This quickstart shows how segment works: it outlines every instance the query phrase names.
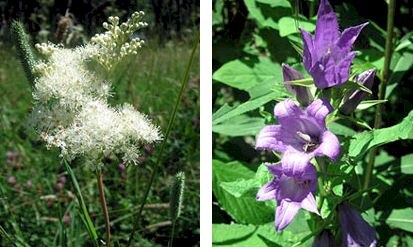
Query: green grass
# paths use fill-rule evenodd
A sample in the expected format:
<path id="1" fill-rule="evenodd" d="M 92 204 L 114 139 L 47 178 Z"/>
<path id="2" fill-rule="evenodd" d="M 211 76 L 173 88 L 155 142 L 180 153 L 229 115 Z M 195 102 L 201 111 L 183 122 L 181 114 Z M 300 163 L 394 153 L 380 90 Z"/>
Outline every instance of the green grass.
<path id="1" fill-rule="evenodd" d="M 31 89 L 13 49 L 2 45 L 0 51 L 0 159 L 2 166 L 2 175 L 0 179 L 0 226 L 0 246 L 16 245 L 21 246 L 82 246 L 91 244 L 89 236 L 80 216 L 81 214 L 74 195 L 75 191 L 58 156 L 58 150 L 47 150 L 45 146 L 28 126 L 28 115 L 32 106 Z M 199 245 L 199 57 L 197 57 L 190 73 L 190 80 L 177 114 L 165 151 L 161 172 L 156 178 L 147 206 L 143 213 L 143 230 L 139 231 L 139 242 L 134 246 L 165 246 L 169 238 L 170 227 L 166 205 L 169 201 L 169 180 L 178 170 L 183 170 L 187 178 L 184 205 L 181 218 L 177 222 L 174 244 L 178 246 L 184 244 Z M 191 44 L 171 42 L 162 47 L 153 43 L 149 42 L 136 57 L 131 57 L 118 66 L 113 75 L 113 93 L 112 104 L 130 103 L 148 116 L 165 131 L 191 51 Z M 123 174 L 118 168 L 118 162 L 115 158 L 108 160 L 104 172 L 105 191 L 112 224 L 112 232 L 114 243 L 125 244 L 132 228 L 133 215 L 138 209 L 156 157 L 157 148 L 146 147 L 144 158 L 139 166 L 128 167 Z M 104 239 L 104 224 L 94 172 L 77 160 L 71 166 L 78 181 L 87 207 L 100 239 Z M 6 155 L 8 151 L 19 153 L 18 160 L 9 165 Z M 56 189 L 56 181 L 63 174 L 68 178 L 62 190 Z M 11 175 L 17 179 L 16 185 L 9 184 L 7 180 Z M 69 223 L 62 222 L 63 215 L 70 215 L 71 219 Z M 31 180 L 32 187 L 26 185 Z"/>

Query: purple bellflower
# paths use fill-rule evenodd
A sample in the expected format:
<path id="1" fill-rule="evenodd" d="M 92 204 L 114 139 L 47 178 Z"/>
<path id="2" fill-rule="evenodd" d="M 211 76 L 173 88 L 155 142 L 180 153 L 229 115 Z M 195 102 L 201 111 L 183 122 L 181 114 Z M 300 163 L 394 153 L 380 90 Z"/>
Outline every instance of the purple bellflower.
<path id="1" fill-rule="evenodd" d="M 340 85 L 347 81 L 349 77 L 350 66 L 356 54 L 351 48 L 361 31 L 368 23 L 366 23 L 345 29 L 340 35 L 337 18 L 330 4 L 327 0 L 321 0 L 318 11 L 314 40 L 312 39 L 311 34 L 302 29 L 301 31 L 304 44 L 303 49 L 303 62 L 306 69 L 312 76 L 317 87 L 322 89 Z"/>
<path id="2" fill-rule="evenodd" d="M 340 112 L 345 115 L 350 115 L 356 108 L 364 98 L 368 96 L 368 93 L 365 92 L 359 89 L 351 92 L 345 97 L 345 101 L 344 103 L 339 109 Z M 354 78 L 355 81 L 360 83 L 364 86 L 369 89 L 372 89 L 374 84 L 374 79 L 376 70 L 375 69 L 371 69 L 364 72 L 358 75 Z"/>
<path id="3" fill-rule="evenodd" d="M 308 106 L 313 99 L 312 95 L 308 87 L 293 85 L 289 84 L 289 81 L 304 79 L 304 76 L 298 71 L 286 64 L 282 64 L 283 74 L 284 84 L 286 89 L 290 92 L 295 95 L 299 103 L 303 106 Z"/>
<path id="4" fill-rule="evenodd" d="M 335 240 L 335 239 L 330 230 L 324 230 L 318 235 L 317 235 L 313 242 L 312 246 L 315 247 L 338 247 L 338 245 Z"/>
<path id="5" fill-rule="evenodd" d="M 260 189 L 257 194 L 257 200 L 261 201 L 268 200 L 276 200 L 277 204 L 275 219 L 275 227 L 278 232 L 282 231 L 286 227 L 288 226 L 295 216 L 300 208 L 319 214 L 313 193 L 316 191 L 317 185 L 317 177 L 315 169 L 313 165 L 308 162 L 303 172 L 300 176 L 289 176 L 284 173 L 282 166 L 277 164 L 271 165 L 267 165 L 267 169 L 273 174 L 274 178 Z"/>
<path id="6" fill-rule="evenodd" d="M 349 203 L 346 202 L 338 206 L 339 219 L 342 229 L 343 240 L 344 246 L 351 247 L 376 247 L 377 241 L 376 234 L 374 228 L 365 221 L 357 210 L 351 207 Z"/>
<path id="7" fill-rule="evenodd" d="M 297 106 L 290 98 L 277 104 L 274 109 L 274 114 L 280 125 L 270 125 L 266 126 L 261 130 L 256 139 L 256 148 L 260 149 L 276 151 L 282 153 L 281 161 L 283 168 L 283 172 L 289 176 L 296 176 L 301 174 L 311 159 L 316 156 L 327 156 L 332 160 L 336 160 L 340 153 L 340 146 L 338 138 L 331 132 L 327 130 L 325 120 L 326 116 L 332 111 L 332 107 L 327 100 L 319 99 L 314 101 L 304 110 Z"/>

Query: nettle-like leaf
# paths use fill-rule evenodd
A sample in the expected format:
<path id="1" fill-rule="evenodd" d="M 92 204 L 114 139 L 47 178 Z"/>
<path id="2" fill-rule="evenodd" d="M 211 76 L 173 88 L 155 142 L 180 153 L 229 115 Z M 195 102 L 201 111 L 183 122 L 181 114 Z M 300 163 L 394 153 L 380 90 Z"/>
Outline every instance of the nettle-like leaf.
<path id="1" fill-rule="evenodd" d="M 299 30 L 300 28 L 305 30 L 309 32 L 313 32 L 315 29 L 315 24 L 312 22 L 301 16 L 298 18 L 291 16 L 281 17 L 278 23 L 280 36 L 283 37 L 287 36 L 291 34 L 299 33 L 300 31 Z"/>
<path id="2" fill-rule="evenodd" d="M 263 224 L 273 221 L 274 217 L 274 206 L 270 206 L 266 203 L 256 201 L 255 196 L 257 190 L 258 192 L 259 185 L 250 181 L 246 181 L 254 178 L 254 172 L 249 169 L 241 163 L 237 161 L 226 163 L 217 160 L 213 160 L 213 192 L 219 203 L 219 204 L 236 222 L 248 224 Z M 249 187 L 243 188 L 243 186 L 248 185 Z"/>
<path id="3" fill-rule="evenodd" d="M 413 139 L 413 110 L 398 124 L 390 127 L 374 130 L 362 132 L 354 136 L 350 142 L 349 151 L 349 155 L 352 159 L 357 160 L 361 158 L 370 148 L 379 146 L 381 145 L 399 140 Z"/>
<path id="4" fill-rule="evenodd" d="M 402 229 L 406 231 L 413 232 L 413 209 L 411 208 L 406 208 L 404 209 L 394 209 L 389 216 L 386 221 L 387 224 L 392 227 Z"/>
<path id="5" fill-rule="evenodd" d="M 275 29 L 279 28 L 278 22 L 281 17 L 291 15 L 291 3 L 287 0 L 243 0 L 247 8 L 249 13 L 249 17 L 255 20 L 259 28 L 264 28 L 266 27 Z"/>
<path id="6" fill-rule="evenodd" d="M 401 172 L 404 174 L 413 174 L 413 154 L 407 154 L 409 155 L 402 156 L 401 159 Z"/>

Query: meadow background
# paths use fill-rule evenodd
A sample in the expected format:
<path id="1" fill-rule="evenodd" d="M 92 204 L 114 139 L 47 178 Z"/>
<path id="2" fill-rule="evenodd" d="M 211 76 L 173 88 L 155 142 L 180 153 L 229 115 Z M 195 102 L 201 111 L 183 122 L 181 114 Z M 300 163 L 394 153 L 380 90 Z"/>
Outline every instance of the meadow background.
<path id="1" fill-rule="evenodd" d="M 1 166 L 0 189 L 0 246 L 88 246 L 91 242 L 80 216 L 74 189 L 65 169 L 60 162 L 58 150 L 48 150 L 29 126 L 28 115 L 32 108 L 31 90 L 10 37 L 9 25 L 11 20 L 18 19 L 24 23 L 32 38 L 32 43 L 50 41 L 55 41 L 57 24 L 68 8 L 73 25 L 73 35 L 68 43 L 69 47 L 82 44 L 97 32 L 103 31 L 101 24 L 111 15 L 118 16 L 123 20 L 134 11 L 143 10 L 146 14 L 144 19 L 150 25 L 137 35 L 147 42 L 138 55 L 129 57 L 118 66 L 113 74 L 113 104 L 128 102 L 147 115 L 165 132 L 195 41 L 199 27 L 199 2 L 182 0 L 153 1 L 69 1 L 40 0 L 32 1 L 1 1 L 0 2 L 0 162 Z M 164 153 L 160 171 L 156 177 L 143 212 L 143 227 L 138 229 L 133 246 L 165 246 L 169 239 L 171 224 L 169 220 L 169 186 L 172 176 L 183 170 L 186 176 L 186 184 L 182 214 L 176 224 L 174 245 L 199 246 L 199 54 L 197 50 L 190 73 L 189 82 L 178 110 Z M 141 164 L 123 169 L 115 159 L 108 159 L 104 172 L 105 190 L 111 221 L 113 243 L 117 246 L 124 246 L 131 231 L 135 215 L 140 206 L 159 150 L 159 146 L 146 146 Z M 95 175 L 90 169 L 75 161 L 72 166 L 93 222 L 98 232 L 98 236 L 103 239 L 105 230 Z"/>
<path id="2" fill-rule="evenodd" d="M 290 226 L 281 233 L 276 233 L 274 227 L 275 202 L 257 202 L 255 197 L 259 188 L 271 178 L 260 165 L 264 162 L 275 162 L 279 160 L 270 152 L 261 152 L 254 149 L 256 135 L 264 125 L 273 123 L 273 106 L 291 95 L 284 89 L 281 63 L 286 63 L 305 73 L 302 63 L 302 42 L 298 27 L 314 33 L 318 0 L 274 0 L 213 0 L 213 7 L 213 127 L 213 206 L 213 246 L 292 246 L 302 240 L 308 240 L 301 246 L 311 246 L 313 238 L 307 239 L 311 226 L 307 225 L 308 214 L 300 212 Z M 412 188 L 413 172 L 413 127 L 407 117 L 405 131 L 396 131 L 377 137 L 379 145 L 375 161 L 374 178 L 370 181 L 374 188 L 363 197 L 364 201 L 358 199 L 353 202 L 366 220 L 375 228 L 379 237 L 378 246 L 413 246 L 413 192 Z M 413 98 L 413 36 L 412 1 L 397 0 L 394 22 L 394 49 L 390 69 L 391 73 L 386 92 L 383 115 L 382 128 L 393 126 L 401 122 L 407 115 L 412 116 Z M 353 74 L 375 67 L 379 78 L 383 67 L 386 34 L 387 5 L 386 1 L 331 0 L 330 2 L 338 16 L 341 32 L 345 28 L 369 21 L 369 25 L 362 31 L 354 47 L 359 52 L 353 63 Z M 376 107 L 370 107 L 364 111 L 353 114 L 360 122 L 342 119 L 327 127 L 343 141 L 343 149 L 347 151 L 350 142 L 354 143 L 363 138 L 359 132 L 369 132 L 369 126 L 373 126 Z M 367 166 L 366 144 L 370 141 L 367 137 L 355 152 L 357 156 L 349 165 L 356 171 L 346 177 L 347 189 L 359 191 L 364 178 L 362 169 Z M 380 80 L 376 77 L 372 95 L 369 99 L 377 99 L 378 85 Z M 409 140 L 397 141 L 402 135 Z"/>

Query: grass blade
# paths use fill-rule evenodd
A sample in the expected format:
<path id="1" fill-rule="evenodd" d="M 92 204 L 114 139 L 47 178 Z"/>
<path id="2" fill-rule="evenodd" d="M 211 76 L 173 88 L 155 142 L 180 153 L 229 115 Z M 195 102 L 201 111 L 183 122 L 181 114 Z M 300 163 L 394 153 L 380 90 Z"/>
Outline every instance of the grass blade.
<path id="1" fill-rule="evenodd" d="M 70 166 L 66 160 L 63 161 L 63 162 L 68 173 L 71 179 L 73 184 L 76 191 L 76 196 L 78 200 L 80 206 L 81 212 L 81 218 L 85 225 L 95 247 L 99 246 L 98 243 L 98 238 L 95 227 L 94 226 L 91 220 L 86 206 L 83 199 L 79 185 L 73 171 Z"/>

